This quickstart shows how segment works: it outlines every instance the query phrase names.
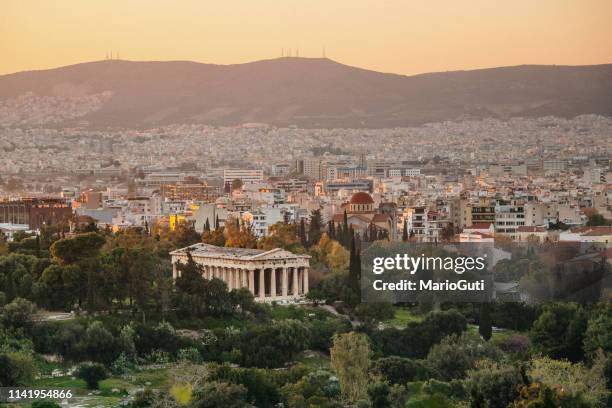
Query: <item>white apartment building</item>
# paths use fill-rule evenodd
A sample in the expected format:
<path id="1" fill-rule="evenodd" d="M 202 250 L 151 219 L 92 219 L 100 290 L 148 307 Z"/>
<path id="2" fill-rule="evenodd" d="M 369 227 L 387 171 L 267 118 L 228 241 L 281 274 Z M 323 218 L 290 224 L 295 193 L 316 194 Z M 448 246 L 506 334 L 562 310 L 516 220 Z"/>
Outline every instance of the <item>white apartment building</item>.
<path id="1" fill-rule="evenodd" d="M 495 206 L 495 228 L 496 234 L 501 234 L 509 236 L 512 240 L 517 238 L 518 227 L 525 225 L 525 219 L 524 206 L 521 204 L 505 204 Z"/>
<path id="2" fill-rule="evenodd" d="M 263 170 L 259 169 L 225 169 L 223 172 L 224 185 L 230 183 L 230 185 L 233 180 L 237 179 L 241 180 L 244 184 L 251 183 L 258 183 L 264 180 Z"/>

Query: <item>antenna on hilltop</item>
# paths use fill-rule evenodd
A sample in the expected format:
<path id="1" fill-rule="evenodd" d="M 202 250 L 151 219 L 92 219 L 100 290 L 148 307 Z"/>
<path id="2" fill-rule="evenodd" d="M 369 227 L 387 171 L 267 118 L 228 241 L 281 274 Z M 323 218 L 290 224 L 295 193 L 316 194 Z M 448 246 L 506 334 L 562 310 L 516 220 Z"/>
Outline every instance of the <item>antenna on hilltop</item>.
<path id="1" fill-rule="evenodd" d="M 284 54 L 284 48 L 281 48 L 281 57 L 282 57 L 286 56 Z"/>

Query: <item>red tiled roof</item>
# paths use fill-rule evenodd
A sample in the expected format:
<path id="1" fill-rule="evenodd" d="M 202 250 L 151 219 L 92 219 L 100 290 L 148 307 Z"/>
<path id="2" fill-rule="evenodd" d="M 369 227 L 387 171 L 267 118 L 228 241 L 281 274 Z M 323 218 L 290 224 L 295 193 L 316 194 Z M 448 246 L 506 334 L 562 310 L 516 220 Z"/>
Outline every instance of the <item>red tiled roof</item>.
<path id="1" fill-rule="evenodd" d="M 372 220 L 373 223 L 386 222 L 389 220 L 389 215 L 387 214 L 375 214 Z"/>
<path id="2" fill-rule="evenodd" d="M 529 232 L 533 233 L 537 232 L 542 233 L 540 232 L 545 232 L 548 230 L 544 227 L 532 226 L 519 226 L 517 230 L 519 232 Z"/>
<path id="3" fill-rule="evenodd" d="M 372 198 L 368 193 L 364 192 L 358 192 L 352 195 L 350 202 L 352 204 L 372 204 L 375 202 Z"/>

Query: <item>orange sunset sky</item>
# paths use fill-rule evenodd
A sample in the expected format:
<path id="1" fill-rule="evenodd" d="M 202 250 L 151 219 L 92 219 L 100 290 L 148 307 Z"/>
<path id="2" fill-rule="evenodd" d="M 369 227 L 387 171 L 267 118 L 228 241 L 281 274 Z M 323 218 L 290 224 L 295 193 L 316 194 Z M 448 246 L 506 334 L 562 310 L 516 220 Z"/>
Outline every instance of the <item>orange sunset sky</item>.
<path id="1" fill-rule="evenodd" d="M 380 71 L 404 74 L 526 64 L 547 64 L 572 65 L 612 63 L 612 0 L 435 0 L 423 1 L 401 0 L 175 0 L 1 0 L 0 5 L 0 75 L 23 70 L 49 68 L 81 62 L 104 59 L 107 52 L 119 53 L 120 59 L 139 60 L 190 60 L 209 63 L 228 64 L 279 57 L 283 48 L 306 57 L 320 57 L 324 46 L 329 58 L 347 64 Z"/>

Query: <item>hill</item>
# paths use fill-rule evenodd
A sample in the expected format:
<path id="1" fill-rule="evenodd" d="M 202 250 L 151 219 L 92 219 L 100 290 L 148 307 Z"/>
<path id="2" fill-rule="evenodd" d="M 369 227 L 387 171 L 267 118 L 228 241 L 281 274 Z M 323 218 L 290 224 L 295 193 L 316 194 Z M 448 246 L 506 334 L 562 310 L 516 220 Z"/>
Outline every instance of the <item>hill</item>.
<path id="1" fill-rule="evenodd" d="M 536 66 L 532 65 L 405 76 L 371 71 L 348 66 L 327 59 L 288 57 L 233 65 L 215 65 L 182 61 L 160 62 L 136 62 L 120 60 L 108 60 L 79 64 L 48 70 L 30 71 L 0 76 L 0 100 L 8 100 L 32 91 L 34 95 L 67 98 L 106 93 L 104 101 L 78 118 L 63 119 L 62 125 L 85 121 L 91 127 L 147 127 L 178 123 L 204 123 L 218 125 L 234 125 L 251 122 L 309 127 L 395 127 L 450 120 L 552 115 L 566 117 L 592 113 L 612 116 L 612 64 L 589 66 Z"/>

